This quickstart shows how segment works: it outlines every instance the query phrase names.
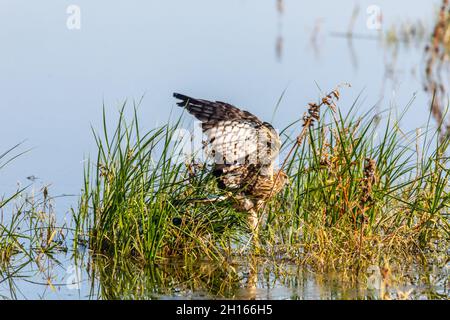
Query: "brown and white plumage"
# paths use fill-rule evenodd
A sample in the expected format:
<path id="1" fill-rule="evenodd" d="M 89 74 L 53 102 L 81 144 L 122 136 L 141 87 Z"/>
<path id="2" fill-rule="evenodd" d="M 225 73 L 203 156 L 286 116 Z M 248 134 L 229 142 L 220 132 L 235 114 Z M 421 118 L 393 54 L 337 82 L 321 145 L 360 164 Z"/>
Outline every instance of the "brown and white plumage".
<path id="1" fill-rule="evenodd" d="M 279 135 L 269 123 L 263 122 L 251 113 L 240 109 L 227 103 L 218 101 L 214 102 L 206 100 L 192 98 L 175 92 L 174 97 L 181 100 L 177 105 L 184 108 L 202 122 L 202 129 L 207 138 L 205 142 L 205 150 L 214 161 L 214 173 L 217 177 L 219 187 L 226 190 L 231 191 L 236 200 L 236 208 L 240 210 L 250 212 L 252 217 L 251 226 L 256 229 L 258 220 L 256 214 L 267 200 L 278 193 L 283 187 L 287 180 L 286 173 L 274 171 L 274 163 L 279 153 L 281 144 Z"/>

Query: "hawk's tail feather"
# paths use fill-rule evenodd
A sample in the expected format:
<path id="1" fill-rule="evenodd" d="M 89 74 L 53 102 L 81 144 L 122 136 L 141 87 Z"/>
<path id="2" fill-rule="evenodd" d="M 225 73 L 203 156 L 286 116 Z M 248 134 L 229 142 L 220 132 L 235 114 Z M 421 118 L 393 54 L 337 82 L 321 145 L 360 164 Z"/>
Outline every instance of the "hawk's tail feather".
<path id="1" fill-rule="evenodd" d="M 177 99 L 182 100 L 182 101 L 177 103 L 177 105 L 181 107 L 185 107 L 188 102 L 189 101 L 196 100 L 188 96 L 178 93 L 173 93 L 173 96 Z"/>
<path id="2" fill-rule="evenodd" d="M 180 102 L 176 102 L 178 106 L 183 107 L 187 109 L 189 113 L 193 114 L 196 118 L 203 122 L 211 120 L 215 118 L 219 115 L 224 113 L 224 110 L 219 111 L 217 110 L 224 107 L 222 107 L 216 103 L 210 101 L 197 99 L 178 93 L 174 93 L 173 96 L 177 99 L 181 100 Z"/>
<path id="3" fill-rule="evenodd" d="M 216 101 L 215 102 L 201 99 L 197 99 L 178 93 L 174 93 L 173 96 L 177 99 L 182 100 L 176 104 L 181 107 L 185 107 L 189 113 L 193 114 L 196 118 L 205 123 L 211 121 L 237 120 L 241 121 L 245 120 L 254 122 L 259 125 L 263 123 L 255 116 L 247 111 L 238 108 L 224 102 Z"/>

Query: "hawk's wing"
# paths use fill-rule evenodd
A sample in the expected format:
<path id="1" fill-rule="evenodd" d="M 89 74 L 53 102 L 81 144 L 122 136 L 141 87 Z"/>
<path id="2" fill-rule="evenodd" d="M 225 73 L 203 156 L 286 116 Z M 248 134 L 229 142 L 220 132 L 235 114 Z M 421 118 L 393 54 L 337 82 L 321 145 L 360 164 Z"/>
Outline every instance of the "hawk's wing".
<path id="1" fill-rule="evenodd" d="M 244 178 L 249 167 L 255 168 L 263 175 L 273 175 L 273 164 L 279 152 L 281 144 L 279 135 L 269 123 L 263 122 L 251 113 L 240 109 L 227 103 L 217 101 L 215 102 L 191 98 L 187 96 L 175 93 L 174 97 L 181 100 L 178 105 L 185 108 L 198 119 L 202 122 L 203 132 L 207 135 L 206 150 L 210 156 L 214 159 L 215 167 L 218 174 L 226 174 L 233 178 L 237 185 L 240 185 L 238 177 Z"/>
<path id="2" fill-rule="evenodd" d="M 177 105 L 185 108 L 198 119 L 203 122 L 207 122 L 216 120 L 220 121 L 231 120 L 248 120 L 257 123 L 262 124 L 262 122 L 255 116 L 249 112 L 241 110 L 236 107 L 226 103 L 217 101 L 215 102 L 199 99 L 195 99 L 178 93 L 174 93 L 174 97 L 181 100 Z"/>

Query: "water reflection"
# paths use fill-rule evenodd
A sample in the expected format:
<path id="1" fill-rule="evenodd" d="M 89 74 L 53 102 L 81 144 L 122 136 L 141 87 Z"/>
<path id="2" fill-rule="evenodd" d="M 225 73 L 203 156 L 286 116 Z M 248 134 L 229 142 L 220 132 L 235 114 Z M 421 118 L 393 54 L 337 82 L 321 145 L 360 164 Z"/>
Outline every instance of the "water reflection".
<path id="1" fill-rule="evenodd" d="M 107 259 L 96 258 L 91 266 L 93 288 L 99 287 L 99 292 L 93 292 L 93 298 L 112 299 L 144 299 L 177 298 L 198 299 L 217 296 L 232 297 L 237 289 L 238 277 L 237 273 L 231 266 L 225 267 L 201 262 L 196 264 L 184 265 L 180 262 L 168 264 L 164 263 L 143 267 L 130 261 L 124 261 L 117 263 Z"/>
<path id="2" fill-rule="evenodd" d="M 206 261 L 187 263 L 180 261 L 175 261 L 142 267 L 128 261 L 119 264 L 115 264 L 107 259 L 96 259 L 93 265 L 95 277 L 92 286 L 101 288 L 98 297 L 105 299 L 175 299 L 179 298 L 196 299 L 206 299 L 216 298 L 253 300 L 258 299 L 285 299 L 298 298 L 297 287 L 302 281 L 302 268 L 293 266 L 276 265 L 272 262 L 252 258 L 248 260 L 239 260 L 222 263 L 214 263 Z"/>
<path id="3" fill-rule="evenodd" d="M 218 262 L 206 261 L 164 260 L 157 264 L 145 264 L 128 259 L 113 259 L 102 256 L 91 257 L 68 253 L 57 253 L 42 256 L 40 263 L 33 259 L 19 259 L 7 267 L 0 268 L 0 298 L 5 299 L 181 299 L 243 299 L 247 300 L 262 299 L 449 299 L 450 289 L 448 267 L 428 269 L 416 266 L 407 270 L 401 270 L 392 266 L 375 267 L 355 278 L 342 273 L 315 272 L 306 266 L 258 257 L 235 257 L 228 261 Z"/>
<path id="4" fill-rule="evenodd" d="M 92 280 L 92 288 L 98 288 L 98 292 L 93 291 L 90 298 L 115 299 L 207 299 L 216 298 L 253 300 L 258 299 L 386 299 L 443 298 L 449 295 L 445 288 L 446 274 L 438 273 L 440 281 L 432 284 L 424 282 L 420 285 L 409 283 L 404 279 L 398 280 L 399 273 L 383 267 L 380 273 L 380 283 L 374 287 L 370 287 L 370 281 L 363 275 L 359 281 L 354 282 L 339 273 L 316 273 L 303 266 L 253 257 L 248 259 L 238 259 L 224 263 L 215 263 L 208 261 L 188 263 L 180 261 L 170 261 L 156 265 L 151 265 L 143 267 L 129 261 L 115 262 L 104 258 L 96 259 L 91 266 Z M 422 275 L 428 274 L 420 269 Z"/>

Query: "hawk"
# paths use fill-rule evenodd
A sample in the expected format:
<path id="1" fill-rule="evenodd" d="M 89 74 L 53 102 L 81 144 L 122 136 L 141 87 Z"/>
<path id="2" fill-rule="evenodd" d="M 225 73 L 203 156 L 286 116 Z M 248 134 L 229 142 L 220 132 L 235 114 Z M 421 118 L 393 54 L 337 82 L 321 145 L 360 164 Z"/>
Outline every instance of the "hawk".
<path id="1" fill-rule="evenodd" d="M 249 213 L 248 223 L 256 234 L 259 222 L 258 213 L 267 201 L 281 191 L 288 180 L 287 175 L 281 170 L 275 170 L 274 164 L 281 147 L 280 137 L 271 124 L 262 121 L 250 112 L 242 110 L 225 102 L 196 99 L 174 92 L 174 97 L 180 100 L 177 105 L 184 108 L 202 122 L 202 129 L 207 138 L 204 144 L 206 152 L 214 160 L 213 173 L 217 178 L 219 188 L 229 192 L 234 200 L 234 206 L 237 210 Z"/>

